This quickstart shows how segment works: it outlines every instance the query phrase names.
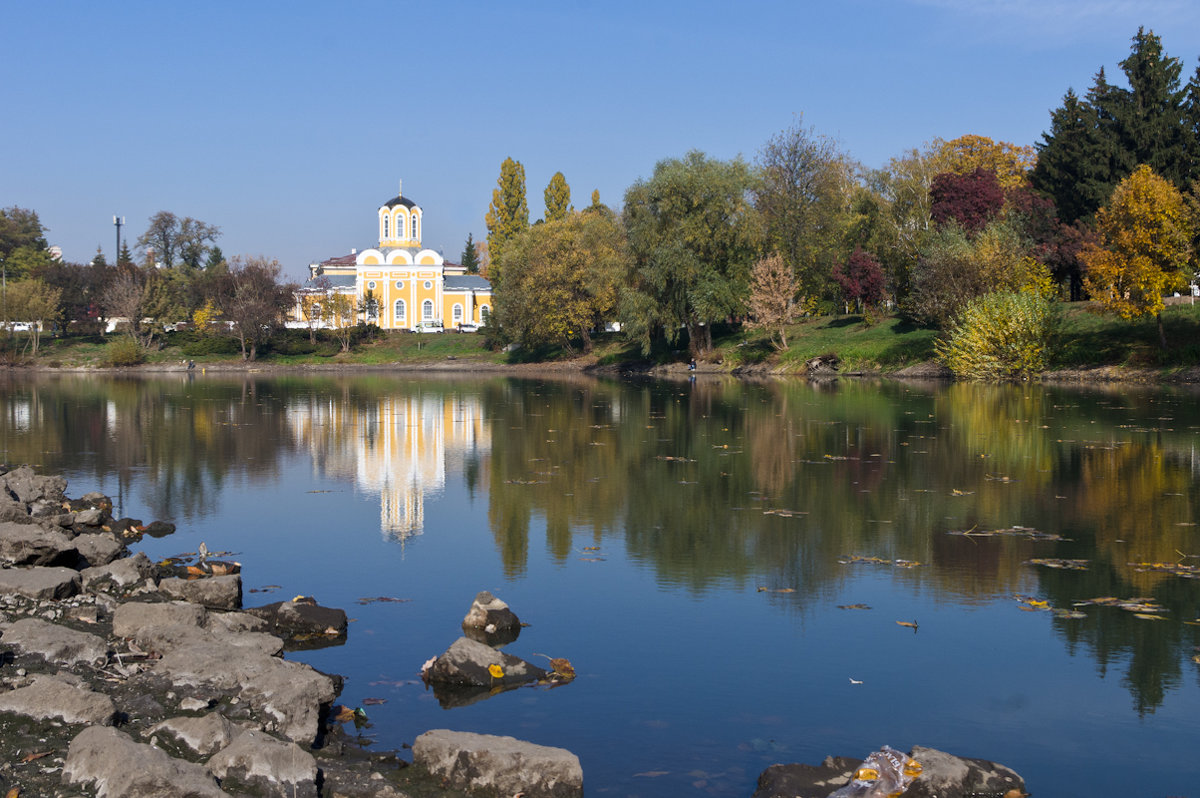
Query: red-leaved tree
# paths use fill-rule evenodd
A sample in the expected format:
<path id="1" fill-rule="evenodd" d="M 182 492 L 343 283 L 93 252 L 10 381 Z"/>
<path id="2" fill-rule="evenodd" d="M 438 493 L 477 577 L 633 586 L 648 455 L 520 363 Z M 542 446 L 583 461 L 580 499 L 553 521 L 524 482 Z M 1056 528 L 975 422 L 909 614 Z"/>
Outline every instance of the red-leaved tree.
<path id="1" fill-rule="evenodd" d="M 947 172 L 935 176 L 930 185 L 931 217 L 939 226 L 953 220 L 970 235 L 978 233 L 1002 210 L 1005 200 L 1005 194 L 994 172 L 978 167 L 974 172 L 962 175 Z"/>
<path id="2" fill-rule="evenodd" d="M 840 288 L 843 299 L 847 305 L 854 303 L 859 310 L 880 304 L 884 297 L 885 277 L 880 263 L 870 254 L 857 247 L 844 265 L 840 264 L 835 266 L 832 276 Z"/>

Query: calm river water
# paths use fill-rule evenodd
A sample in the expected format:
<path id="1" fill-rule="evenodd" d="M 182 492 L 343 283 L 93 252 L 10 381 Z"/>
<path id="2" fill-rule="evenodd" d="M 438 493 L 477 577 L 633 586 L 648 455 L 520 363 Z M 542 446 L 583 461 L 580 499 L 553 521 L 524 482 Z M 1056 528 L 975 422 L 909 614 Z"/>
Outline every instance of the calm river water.
<path id="1" fill-rule="evenodd" d="M 1200 796 L 1200 651 L 1200 581 L 1186 574 L 1200 564 L 1200 407 L 1194 390 L 785 381 L 625 382 L 579 379 L 237 376 L 181 375 L 158 379 L 8 378 L 0 386 L 1 457 L 65 474 L 72 497 L 97 489 L 113 496 L 124 516 L 175 521 L 177 534 L 141 545 L 152 558 L 207 548 L 237 552 L 249 605 L 308 594 L 355 617 L 346 645 L 290 656 L 348 677 L 342 702 L 368 710 L 374 747 L 394 750 L 431 727 L 503 734 L 570 749 L 581 756 L 589 796 L 749 796 L 765 766 L 919 744 L 1004 763 L 1022 773 L 1037 796 Z M 541 655 L 569 658 L 580 677 L 558 689 L 525 688 L 447 710 L 418 680 L 419 666 L 454 641 L 473 595 L 484 588 L 502 597 L 529 626 L 506 650 L 538 663 Z"/>

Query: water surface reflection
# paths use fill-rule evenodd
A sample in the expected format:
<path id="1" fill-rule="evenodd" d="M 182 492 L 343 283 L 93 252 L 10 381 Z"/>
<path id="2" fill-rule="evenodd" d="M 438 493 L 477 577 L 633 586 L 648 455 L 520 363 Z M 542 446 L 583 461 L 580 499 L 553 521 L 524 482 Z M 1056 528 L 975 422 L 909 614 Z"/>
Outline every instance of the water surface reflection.
<path id="1" fill-rule="evenodd" d="M 1080 737 L 1073 701 L 1088 708 L 1098 737 L 1119 735 L 1129 760 L 1170 757 L 1174 739 L 1195 731 L 1200 583 L 1187 572 L 1200 564 L 1197 510 L 1199 410 L 1193 390 L 783 381 L 619 382 L 581 378 L 535 381 L 502 378 L 425 380 L 375 375 L 350 377 L 7 378 L 0 396 L 0 439 L 5 459 L 69 473 L 74 494 L 99 486 L 145 514 L 205 530 L 237 528 L 243 557 L 264 572 L 282 555 L 265 529 L 282 523 L 295 542 L 281 568 L 334 590 L 387 595 L 399 585 L 427 599 L 426 629 L 409 633 L 427 647 L 440 646 L 475 591 L 486 586 L 546 613 L 558 606 L 576 622 L 544 620 L 533 629 L 557 636 L 586 676 L 520 717 L 527 726 L 597 763 L 619 761 L 622 745 L 644 751 L 646 770 L 686 773 L 693 757 L 717 752 L 736 764 L 725 777 L 659 782 L 611 771 L 589 782 L 622 794 L 748 794 L 755 773 L 771 760 L 862 753 L 879 744 L 931 744 L 1007 761 L 1050 794 L 1060 794 L 1049 735 Z M 654 657 L 654 673 L 712 685 L 700 710 L 692 694 L 647 696 L 647 718 L 613 717 L 609 704 L 627 699 L 631 658 Z M 456 712 L 456 724 L 520 736 L 510 713 L 523 700 L 507 695 Z M 925 684 L 921 722 L 905 715 L 849 720 L 851 710 L 913 689 Z M 329 659 L 330 670 L 386 671 L 386 655 L 370 638 L 375 610 L 364 610 L 365 627 L 350 637 L 356 665 Z M 415 695 L 406 717 L 380 723 L 400 740 L 439 722 Z M 1158 606 L 1150 614 L 1077 603 L 1110 597 Z M 948 534 L 1014 528 L 1039 529 L 1062 539 Z M 781 684 L 803 712 L 782 715 L 763 683 Z M 1025 740 L 977 721 L 998 717 L 1037 731 Z M 887 639 L 886 670 L 876 668 L 865 640 Z M 1084 571 L 1029 564 L 1057 558 L 1088 561 Z M 895 623 L 919 615 L 919 634 L 900 641 Z M 864 690 L 842 696 L 831 684 L 865 676 Z M 378 518 L 372 545 L 362 535 L 367 506 Z M 1082 677 L 1060 657 L 1090 661 L 1092 674 Z M 1137 568 L 1144 563 L 1180 564 L 1174 573 Z M 1159 792 L 1189 790 L 1163 775 Z M 725 663 L 714 676 L 696 663 Z M 416 666 L 432 652 L 405 654 Z M 1137 772 L 1139 787 L 1159 777 Z M 829 750 L 840 739 L 854 750 Z"/>

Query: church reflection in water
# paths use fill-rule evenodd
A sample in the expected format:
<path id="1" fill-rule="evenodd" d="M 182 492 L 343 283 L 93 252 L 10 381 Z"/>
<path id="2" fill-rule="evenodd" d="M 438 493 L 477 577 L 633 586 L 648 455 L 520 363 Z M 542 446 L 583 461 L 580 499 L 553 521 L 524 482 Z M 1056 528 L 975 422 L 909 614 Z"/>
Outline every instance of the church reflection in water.
<path id="1" fill-rule="evenodd" d="M 447 470 L 461 474 L 468 457 L 477 458 L 490 450 L 491 440 L 478 397 L 439 393 L 392 395 L 361 403 L 330 397 L 309 396 L 289 404 L 288 417 L 297 445 L 310 449 L 315 469 L 324 477 L 352 480 L 357 492 L 379 496 L 381 532 L 384 536 L 401 542 L 424 531 L 426 499 L 440 495 L 445 487 Z"/>

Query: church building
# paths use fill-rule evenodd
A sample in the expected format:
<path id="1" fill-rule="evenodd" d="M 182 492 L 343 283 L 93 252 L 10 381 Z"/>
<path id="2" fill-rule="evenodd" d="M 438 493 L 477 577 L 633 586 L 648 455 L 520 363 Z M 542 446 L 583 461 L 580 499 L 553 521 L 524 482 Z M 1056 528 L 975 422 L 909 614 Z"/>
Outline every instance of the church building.
<path id="1" fill-rule="evenodd" d="M 424 210 L 411 199 L 402 195 L 402 191 L 377 209 L 378 245 L 309 265 L 310 278 L 297 296 L 296 314 L 300 320 L 319 313 L 319 305 L 323 297 L 332 293 L 353 294 L 358 307 L 363 308 L 357 319 L 394 330 L 438 329 L 455 330 L 461 325 L 485 325 L 492 310 L 492 287 L 484 277 L 467 274 L 463 266 L 446 262 L 438 251 L 421 247 L 424 218 Z"/>

